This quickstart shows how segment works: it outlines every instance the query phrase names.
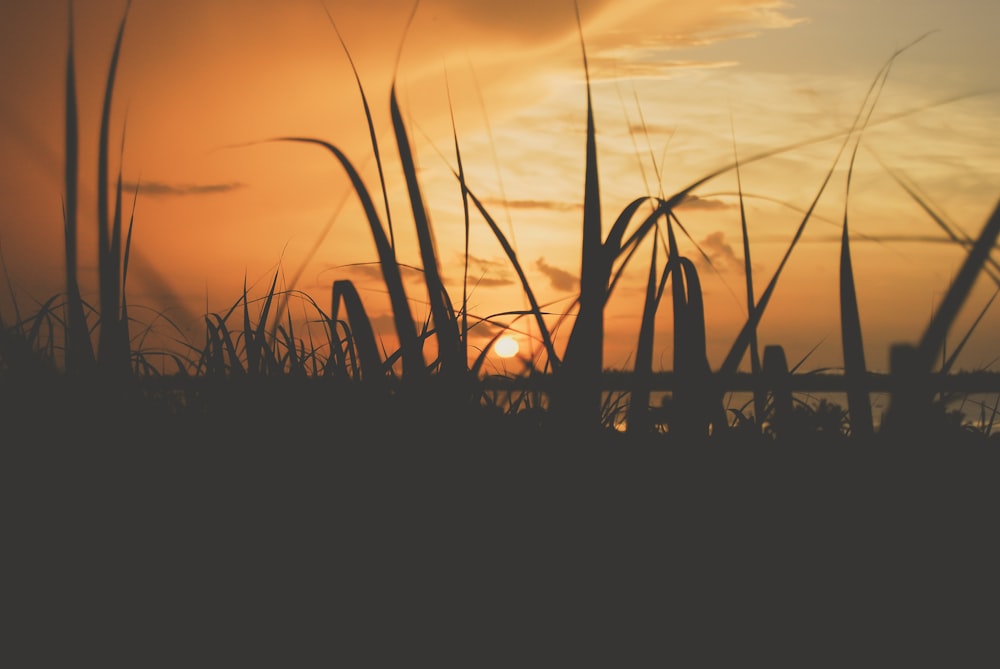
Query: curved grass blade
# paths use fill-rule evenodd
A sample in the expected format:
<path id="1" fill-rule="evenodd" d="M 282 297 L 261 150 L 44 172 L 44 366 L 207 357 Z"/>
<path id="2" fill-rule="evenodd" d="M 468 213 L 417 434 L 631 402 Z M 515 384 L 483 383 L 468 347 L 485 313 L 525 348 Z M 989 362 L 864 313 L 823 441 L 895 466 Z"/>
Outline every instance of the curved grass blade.
<path id="1" fill-rule="evenodd" d="M 374 240 L 379 259 L 379 264 L 390 298 L 395 326 L 400 344 L 400 351 L 404 376 L 408 378 L 422 378 L 427 374 L 416 329 L 403 284 L 399 265 L 393 248 L 386 235 L 369 193 L 360 176 L 347 157 L 339 148 L 323 140 L 304 137 L 283 137 L 276 140 L 311 144 L 323 147 L 332 153 L 339 161 L 347 173 L 365 212 Z"/>
<path id="2" fill-rule="evenodd" d="M 339 318 L 340 309 L 342 303 L 351 327 L 351 346 L 358 352 L 358 377 L 370 384 L 377 384 L 385 380 L 382 360 L 378 348 L 371 323 L 356 288 L 350 280 L 339 280 L 334 282 L 332 290 L 332 299 L 331 322 L 336 322 Z"/>
<path id="3" fill-rule="evenodd" d="M 348 60 L 357 84 L 361 98 L 365 116 L 368 127 L 370 141 L 376 163 L 380 186 L 382 193 L 390 246 L 395 247 L 393 226 L 380 150 L 369 103 L 356 66 L 352 56 L 328 8 L 324 4 L 324 9 Z"/>

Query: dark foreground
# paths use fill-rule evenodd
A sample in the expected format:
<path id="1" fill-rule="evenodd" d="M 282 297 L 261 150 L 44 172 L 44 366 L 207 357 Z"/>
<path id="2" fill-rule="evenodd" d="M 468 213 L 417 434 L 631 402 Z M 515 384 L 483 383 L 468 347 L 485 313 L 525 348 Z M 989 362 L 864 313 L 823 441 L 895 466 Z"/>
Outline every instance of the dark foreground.
<path id="1" fill-rule="evenodd" d="M 3 452 L 5 609 L 15 618 L 7 636 L 32 659 L 16 666 L 52 666 L 57 656 L 109 666 L 281 666 L 571 666 L 684 666 L 781 665 L 896 666 L 916 660 L 937 666 L 972 666 L 970 657 L 995 660 L 999 448 L 987 440 L 944 440 L 934 443 L 676 443 L 554 428 L 482 415 L 450 420 L 392 412 L 358 415 L 354 425 L 333 411 L 316 418 L 317 406 L 269 414 L 263 407 L 173 420 L 135 408 L 112 415 L 7 415 Z"/>

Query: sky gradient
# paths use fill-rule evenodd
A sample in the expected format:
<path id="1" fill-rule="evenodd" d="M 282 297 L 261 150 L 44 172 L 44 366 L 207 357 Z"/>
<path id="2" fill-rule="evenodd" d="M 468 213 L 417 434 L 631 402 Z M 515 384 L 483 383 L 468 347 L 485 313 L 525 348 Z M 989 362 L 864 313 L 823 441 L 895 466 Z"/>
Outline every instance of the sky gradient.
<path id="1" fill-rule="evenodd" d="M 137 192 L 128 296 L 136 318 L 150 322 L 163 311 L 197 342 L 205 312 L 224 312 L 240 298 L 245 280 L 252 295 L 262 295 L 280 265 L 284 284 L 305 291 L 327 311 L 333 280 L 352 278 L 385 337 L 392 336 L 372 238 L 341 166 L 319 147 L 271 140 L 289 136 L 320 138 L 345 151 L 379 202 L 378 178 L 352 59 L 374 116 L 402 263 L 420 266 L 388 111 L 393 80 L 415 149 L 445 278 L 455 303 L 461 299 L 464 246 L 462 198 L 455 176 L 453 119 L 468 183 L 508 235 L 540 301 L 554 312 L 571 309 L 580 269 L 586 106 L 581 47 L 573 2 L 421 0 L 375 0 L 365 3 L 313 0 L 133 0 L 129 9 L 114 98 L 111 138 L 114 156 L 124 137 L 122 174 Z M 782 343 L 792 364 L 806 358 L 805 369 L 841 365 L 837 293 L 840 225 L 848 213 L 866 353 L 871 368 L 885 369 L 890 343 L 917 341 L 965 254 L 899 184 L 911 184 L 943 219 L 975 238 L 1000 197 L 1000 72 L 1000 46 L 990 33 L 1000 20 L 998 3 L 983 1 L 733 1 L 579 0 L 594 105 L 604 230 L 629 201 L 644 195 L 671 195 L 721 167 L 791 145 L 803 146 L 740 165 L 757 293 L 767 284 L 813 201 L 817 203 L 761 324 L 761 344 Z M 66 0 L 0 4 L 0 245 L 21 311 L 63 290 L 62 223 L 65 66 L 70 19 Z M 680 239 L 682 253 L 699 261 L 706 297 L 710 363 L 718 366 L 746 318 L 737 177 L 731 169 L 700 187 L 677 215 L 690 237 Z M 100 105 L 114 37 L 127 5 L 123 0 L 76 2 L 73 21 L 81 137 L 81 268 L 86 296 L 96 301 L 96 168 Z M 478 317 L 526 307 L 512 270 L 485 224 L 473 216 L 469 253 L 471 309 Z M 627 368 L 634 351 L 649 251 L 648 243 L 607 306 L 607 367 Z M 846 174 L 853 143 L 837 160 L 848 129 L 880 69 L 894 51 L 917 40 L 894 61 L 856 156 L 848 195 Z M 985 369 L 999 353 L 1000 314 L 988 310 L 959 362 L 964 368 Z M 952 337 L 957 341 L 990 299 L 997 285 L 981 278 Z M 671 365 L 670 308 L 662 308 L 656 351 L 664 369 Z M 418 275 L 407 286 L 418 322 L 427 315 Z M 13 317 L 7 294 L 0 301 L 5 321 Z"/>

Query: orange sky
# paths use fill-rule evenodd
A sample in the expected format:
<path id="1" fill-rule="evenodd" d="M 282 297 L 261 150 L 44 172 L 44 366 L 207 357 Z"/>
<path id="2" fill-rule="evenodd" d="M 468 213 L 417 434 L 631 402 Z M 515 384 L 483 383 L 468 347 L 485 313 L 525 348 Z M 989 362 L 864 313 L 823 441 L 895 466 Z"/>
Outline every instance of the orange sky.
<path id="1" fill-rule="evenodd" d="M 334 279 L 355 278 L 372 315 L 392 333 L 381 302 L 381 282 L 367 279 L 377 254 L 340 165 L 318 147 L 264 141 L 291 134 L 330 141 L 349 155 L 381 202 L 358 85 L 325 9 L 330 11 L 356 65 L 375 117 L 402 263 L 420 265 L 387 111 L 395 63 L 399 99 L 410 126 L 444 274 L 456 303 L 461 297 L 463 222 L 451 132 L 453 111 L 469 184 L 508 232 L 540 301 L 557 310 L 570 308 L 579 275 L 586 112 L 580 45 L 572 2 L 421 0 L 404 41 L 411 0 L 373 0 L 365 3 L 312 0 L 134 0 L 129 13 L 114 99 L 112 145 L 117 148 L 125 131 L 124 178 L 143 185 L 137 200 L 128 293 L 139 320 L 165 309 L 198 341 L 204 311 L 225 312 L 240 296 L 245 276 L 253 294 L 263 293 L 278 265 L 327 310 Z M 941 242 L 946 236 L 879 164 L 878 157 L 967 234 L 975 237 L 1000 196 L 999 46 L 989 33 L 1000 19 L 996 2 L 934 1 L 839 2 L 579 0 L 594 97 L 603 215 L 607 226 L 630 200 L 646 194 L 671 194 L 733 160 L 734 142 L 740 158 L 848 128 L 879 68 L 894 49 L 935 30 L 896 61 L 873 118 L 917 111 L 869 128 L 857 157 L 848 201 L 868 365 L 884 369 L 890 343 L 917 340 L 963 256 L 960 248 Z M 68 1 L 0 4 L 0 242 L 21 310 L 62 290 L 63 97 L 68 25 Z M 781 343 L 793 364 L 814 349 L 805 368 L 840 365 L 837 278 L 839 224 L 845 209 L 846 155 L 836 169 L 780 282 L 762 325 L 762 343 Z M 768 281 L 840 149 L 839 138 L 743 166 L 742 174 L 758 293 Z M 702 268 L 713 367 L 720 363 L 746 317 L 735 175 L 731 171 L 698 188 L 699 202 L 679 211 L 681 221 L 715 266 Z M 76 57 L 81 124 L 81 262 L 85 287 L 93 300 L 97 135 L 104 79 L 124 0 L 92 0 L 75 4 Z M 469 307 L 479 317 L 526 306 L 500 248 L 481 221 L 474 218 L 469 267 L 478 283 Z M 625 367 L 634 348 L 648 247 L 608 306 L 608 367 Z M 1000 317 L 993 310 L 980 325 L 960 363 L 969 368 L 984 368 L 999 354 Z M 953 338 L 957 340 L 994 291 L 986 279 L 979 282 Z M 669 308 L 663 308 L 657 350 L 666 368 L 671 365 Z M 407 285 L 418 321 L 425 316 L 419 281 Z M 682 252 L 700 258 L 694 243 L 682 238 Z M 0 302 L 5 321 L 13 317 L 7 295 Z"/>

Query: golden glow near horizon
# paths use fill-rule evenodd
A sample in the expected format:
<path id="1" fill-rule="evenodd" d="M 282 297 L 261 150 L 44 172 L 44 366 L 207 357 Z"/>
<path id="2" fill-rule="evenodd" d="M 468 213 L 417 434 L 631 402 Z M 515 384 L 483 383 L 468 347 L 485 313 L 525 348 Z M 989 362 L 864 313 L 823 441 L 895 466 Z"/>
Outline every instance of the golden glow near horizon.
<path id="1" fill-rule="evenodd" d="M 868 363 L 884 369 L 890 343 L 917 340 L 963 257 L 963 251 L 900 185 L 911 187 L 960 233 L 975 237 L 1000 196 L 1000 76 L 995 69 L 1000 47 L 990 33 L 1000 16 L 997 3 L 973 0 L 860 2 L 579 0 L 596 126 L 604 230 L 631 200 L 646 195 L 671 195 L 738 158 L 741 165 L 705 182 L 679 211 L 681 252 L 698 262 L 705 295 L 711 363 L 718 365 L 747 316 L 738 188 L 743 191 L 756 295 L 768 284 L 808 209 L 812 211 L 798 246 L 790 256 L 761 325 L 761 344 L 784 344 L 790 361 L 814 368 L 840 366 L 838 272 L 840 226 L 848 215 Z M 241 297 L 245 278 L 251 295 L 265 290 L 280 266 L 283 286 L 297 288 L 328 309 L 332 281 L 354 279 L 382 337 L 393 337 L 370 231 L 341 166 L 320 147 L 272 140 L 290 136 L 321 138 L 341 148 L 363 176 L 385 221 L 375 161 L 356 79 L 322 3 L 306 0 L 132 2 L 121 54 L 111 132 L 114 155 L 124 138 L 122 177 L 138 187 L 128 290 L 136 319 L 164 313 L 197 339 L 203 312 L 224 312 Z M 587 98 L 573 2 L 421 0 L 406 31 L 414 3 L 402 0 L 362 3 L 325 1 L 353 58 L 373 115 L 401 263 L 419 267 L 411 216 L 388 113 L 393 76 L 416 156 L 445 279 L 456 305 L 466 293 L 470 312 L 483 318 L 527 307 L 518 280 L 495 238 L 479 217 L 471 216 L 468 258 L 452 119 L 468 184 L 508 236 L 545 311 L 572 313 L 579 276 Z M 63 289 L 62 229 L 64 81 L 68 16 L 65 0 L 43 0 L 0 6 L 0 245 L 22 311 Z M 98 117 L 107 65 L 125 0 L 74 3 L 82 163 L 80 264 L 93 299 Z M 607 304 L 606 366 L 621 368 L 632 359 L 651 249 L 645 244 Z M 844 138 L 881 68 L 893 51 L 931 32 L 896 58 L 858 147 Z M 993 364 L 1000 314 L 988 310 L 960 360 L 969 369 Z M 952 338 L 956 344 L 992 296 L 994 286 L 979 280 Z M 672 366 L 670 309 L 660 309 L 656 359 L 664 369 Z M 416 320 L 426 318 L 420 275 L 406 275 Z M 484 324 L 473 331 L 481 344 L 496 332 Z M 9 321 L 13 306 L 5 295 L 0 312 Z M 511 325 L 531 333 L 526 318 Z"/>

